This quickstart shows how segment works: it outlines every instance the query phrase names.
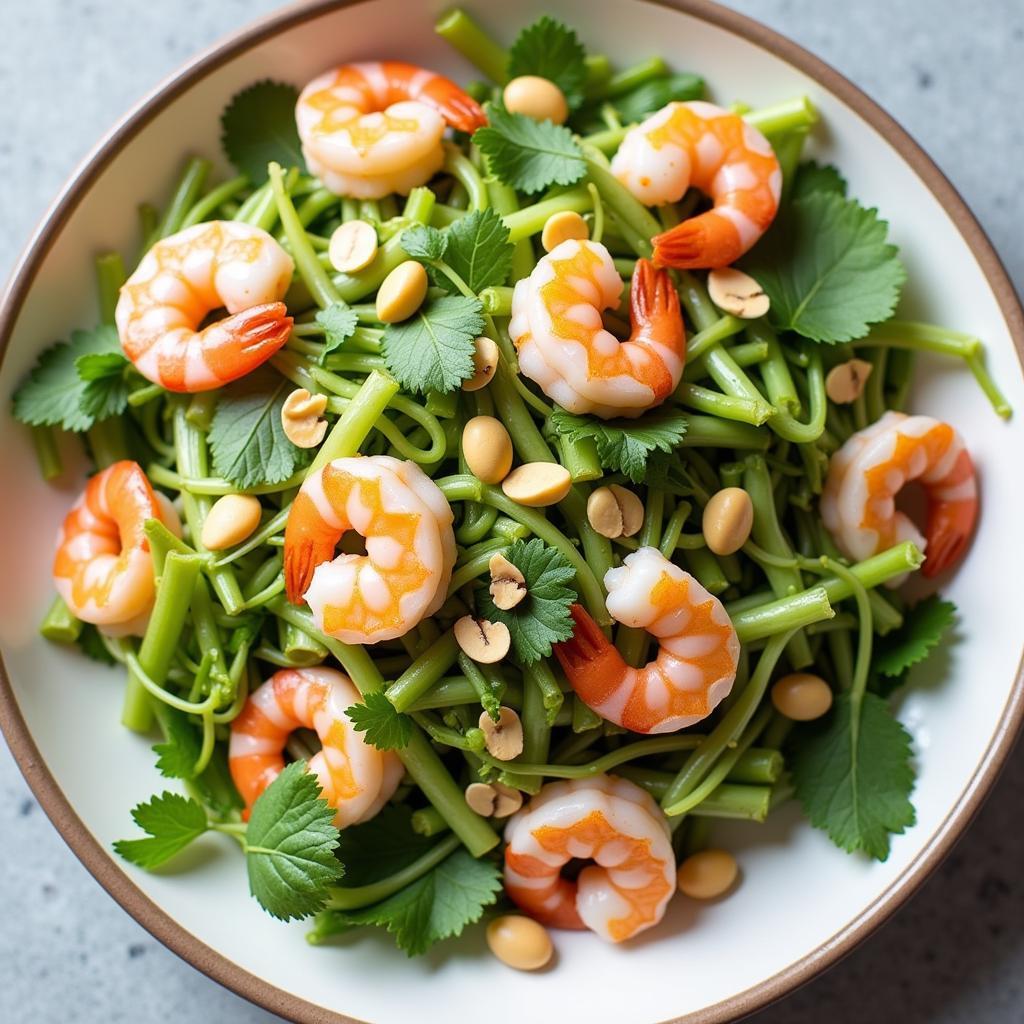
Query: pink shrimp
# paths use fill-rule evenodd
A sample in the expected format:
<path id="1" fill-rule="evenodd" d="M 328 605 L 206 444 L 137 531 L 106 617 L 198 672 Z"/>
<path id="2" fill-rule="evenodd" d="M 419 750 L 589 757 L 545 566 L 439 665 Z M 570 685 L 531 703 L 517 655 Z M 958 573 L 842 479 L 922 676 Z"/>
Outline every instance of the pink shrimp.
<path id="1" fill-rule="evenodd" d="M 281 300 L 290 284 L 294 267 L 290 255 L 263 229 L 238 222 L 219 221 L 197 224 L 155 243 L 121 290 L 115 316 L 122 347 L 137 370 L 147 378 L 171 391 L 192 393 L 214 389 L 249 373 L 279 350 L 288 339 L 293 321 Z M 230 315 L 200 330 L 199 325 L 208 314 L 224 306 Z"/>
<path id="2" fill-rule="evenodd" d="M 721 603 L 692 576 L 669 561 L 656 548 L 644 547 L 627 556 L 622 566 L 609 570 L 604 576 L 609 614 L 627 626 L 644 628 L 661 642 L 657 657 L 642 668 L 631 668 L 582 606 L 572 605 L 575 628 L 573 638 L 553 648 L 573 689 L 589 707 L 604 718 L 638 733 L 665 733 L 685 728 L 707 717 L 732 688 L 738 662 L 739 642 L 730 620 Z"/>
<path id="3" fill-rule="evenodd" d="M 525 912 L 545 924 L 568 929 L 589 928 L 608 941 L 621 942 L 659 922 L 675 889 L 675 860 L 666 819 L 652 798 L 632 782 L 608 775 L 565 782 L 548 783 L 506 826 L 505 892 Z M 575 883 L 562 877 L 559 870 L 573 858 L 593 859 L 596 863 L 583 869 Z"/>
<path id="4" fill-rule="evenodd" d="M 704 101 L 672 102 L 630 130 L 613 159 L 611 170 L 639 200 L 651 206 L 680 200 L 691 185 L 711 196 L 714 208 L 687 220 L 653 238 L 655 263 L 676 268 L 714 268 L 727 266 L 744 254 L 770 226 L 778 210 L 782 179 L 778 160 L 764 135 L 737 115 Z"/>

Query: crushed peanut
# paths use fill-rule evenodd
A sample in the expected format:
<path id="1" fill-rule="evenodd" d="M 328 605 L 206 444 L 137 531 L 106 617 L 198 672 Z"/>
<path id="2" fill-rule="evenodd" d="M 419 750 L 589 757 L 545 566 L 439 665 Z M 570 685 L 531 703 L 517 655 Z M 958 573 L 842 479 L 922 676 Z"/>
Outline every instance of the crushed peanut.
<path id="1" fill-rule="evenodd" d="M 501 553 L 495 553 L 490 560 L 489 565 L 491 580 L 489 591 L 495 604 L 499 609 L 508 610 L 515 607 L 525 598 L 527 593 L 524 574 Z"/>

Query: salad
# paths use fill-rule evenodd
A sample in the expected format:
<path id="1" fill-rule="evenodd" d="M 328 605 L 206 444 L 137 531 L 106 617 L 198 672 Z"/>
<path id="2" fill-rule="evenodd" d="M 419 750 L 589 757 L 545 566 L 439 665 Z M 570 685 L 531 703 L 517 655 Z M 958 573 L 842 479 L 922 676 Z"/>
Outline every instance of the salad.
<path id="1" fill-rule="evenodd" d="M 622 943 L 660 921 L 671 900 L 717 898 L 736 887 L 738 863 L 713 841 L 719 819 L 758 823 L 790 799 L 843 850 L 885 860 L 892 837 L 914 824 L 912 743 L 888 702 L 955 620 L 955 607 L 937 594 L 911 604 L 899 587 L 909 575 L 941 576 L 961 560 L 975 526 L 979 496 L 968 448 L 952 423 L 904 408 L 918 352 L 962 359 L 1001 417 L 1010 415 L 974 336 L 893 317 L 907 273 L 877 211 L 849 196 L 841 170 L 803 157 L 819 116 L 807 96 L 766 107 L 709 103 L 705 82 L 656 58 L 622 69 L 545 15 L 503 49 L 463 10 L 450 11 L 436 29 L 483 77 L 462 86 L 429 69 L 389 60 L 344 64 L 295 87 L 263 80 L 236 95 L 222 114 L 223 149 L 238 175 L 219 182 L 207 157 L 191 157 L 165 207 L 141 206 L 138 265 L 111 251 L 97 257 L 100 324 L 46 350 L 13 397 L 14 417 L 31 427 L 43 476 L 60 475 L 62 434 L 80 437 L 94 468 L 59 531 L 44 637 L 116 667 L 125 681 L 122 723 L 152 747 L 170 788 L 130 812 L 142 835 L 114 844 L 126 861 L 152 870 L 208 832 L 237 841 L 255 900 L 280 920 L 310 918 L 314 945 L 359 928 L 382 927 L 412 956 L 482 920 L 492 952 L 511 967 L 536 970 L 552 957 L 551 929 L 585 929 Z M 896 495 L 912 480 L 925 492 L 928 520 L 921 526 L 896 507 Z"/>

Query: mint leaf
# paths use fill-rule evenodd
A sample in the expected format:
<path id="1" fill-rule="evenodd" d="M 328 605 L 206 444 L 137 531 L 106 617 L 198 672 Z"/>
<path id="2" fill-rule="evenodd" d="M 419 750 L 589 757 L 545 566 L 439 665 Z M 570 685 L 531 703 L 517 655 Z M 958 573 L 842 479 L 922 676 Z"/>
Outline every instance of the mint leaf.
<path id="1" fill-rule="evenodd" d="M 223 389 L 219 397 L 208 436 L 214 473 L 242 489 L 287 480 L 306 460 L 306 454 L 290 442 L 284 432 L 281 421 L 283 404 L 292 386 L 286 378 L 266 368 L 260 368 Z"/>
<path id="2" fill-rule="evenodd" d="M 136 806 L 131 813 L 136 824 L 148 834 L 147 838 L 117 841 L 112 845 L 118 854 L 132 863 L 147 869 L 155 868 L 171 858 L 208 830 L 206 812 L 197 802 L 175 793 L 165 792 L 149 801 Z"/>
<path id="3" fill-rule="evenodd" d="M 539 122 L 520 114 L 513 114 L 496 105 L 491 105 L 488 112 L 489 125 L 479 129 L 473 134 L 473 141 L 488 159 L 490 171 L 501 181 L 525 193 L 539 193 L 553 184 L 569 185 L 579 181 L 586 173 L 586 164 L 581 151 L 570 130 L 549 121 Z"/>
<path id="4" fill-rule="evenodd" d="M 435 942 L 461 934 L 466 926 L 479 920 L 485 907 L 495 903 L 502 886 L 500 869 L 494 861 L 474 859 L 467 851 L 460 849 L 453 853 L 427 874 L 378 904 L 355 911 L 328 911 L 320 915 L 308 939 L 315 944 L 358 926 L 371 925 L 386 928 L 393 936 L 397 945 L 410 956 L 424 954 Z"/>
<path id="5" fill-rule="evenodd" d="M 909 797 L 914 785 L 909 734 L 892 715 L 886 702 L 876 694 L 866 692 L 858 709 L 847 692 L 839 695 L 829 715 L 797 735 L 793 768 L 795 790 L 812 825 L 825 830 L 836 845 L 849 852 L 860 850 L 878 860 L 887 859 L 891 833 L 900 833 L 915 822 L 915 813 Z"/>
<path id="6" fill-rule="evenodd" d="M 295 121 L 295 109 L 299 92 L 291 85 L 265 80 L 254 84 L 236 94 L 221 114 L 221 144 L 230 162 L 256 186 L 268 180 L 267 165 L 273 161 L 285 168 L 296 167 L 305 172 L 305 165 Z"/>
<path id="7" fill-rule="evenodd" d="M 444 258 L 449 239 L 449 234 L 436 228 L 417 224 L 410 227 L 403 231 L 401 238 L 401 246 L 408 256 L 417 260 L 429 262 L 435 262 Z"/>
<path id="8" fill-rule="evenodd" d="M 934 595 L 921 601 L 906 613 L 902 627 L 878 641 L 871 668 L 888 677 L 901 677 L 909 668 L 925 659 L 934 647 L 938 645 L 955 620 L 957 610 L 954 603 Z"/>
<path id="9" fill-rule="evenodd" d="M 568 585 L 575 579 L 575 570 L 558 551 L 545 545 L 539 538 L 526 541 L 515 541 L 505 553 L 505 557 L 517 567 L 524 576 L 527 596 L 510 610 L 498 609 L 488 591 L 479 592 L 480 613 L 486 620 L 502 622 L 508 627 L 517 656 L 525 665 L 551 656 L 551 644 L 568 639 L 573 634 L 573 621 L 569 609 L 578 596 Z"/>
<path id="10" fill-rule="evenodd" d="M 509 240 L 509 232 L 501 217 L 489 208 L 482 211 L 476 211 L 454 222 L 445 233 L 448 240 L 444 258 L 449 267 L 456 272 L 475 294 L 486 288 L 504 283 L 511 268 L 513 247 Z M 456 288 L 451 281 L 443 277 L 438 282 L 450 290 Z"/>
<path id="11" fill-rule="evenodd" d="M 833 344 L 862 338 L 871 325 L 891 317 L 907 274 L 897 255 L 897 247 L 886 242 L 887 226 L 874 209 L 866 209 L 834 191 L 817 190 L 783 208 L 775 224 L 753 251 L 743 266 L 762 286 L 771 299 L 770 319 L 778 330 L 795 332 L 814 341 Z"/>
<path id="12" fill-rule="evenodd" d="M 325 343 L 320 359 L 321 364 L 329 353 L 342 346 L 354 333 L 358 324 L 358 318 L 356 312 L 342 302 L 337 302 L 317 312 L 314 318 L 315 322 L 324 329 Z"/>
<path id="13" fill-rule="evenodd" d="M 357 887 L 374 883 L 390 876 L 410 865 L 435 844 L 436 840 L 413 833 L 411 826 L 411 810 L 405 805 L 387 804 L 374 818 L 367 822 L 351 826 L 341 831 L 336 855 L 345 866 L 345 886 Z"/>
<path id="14" fill-rule="evenodd" d="M 316 777 L 307 772 L 305 761 L 297 761 L 288 765 L 254 803 L 246 834 L 246 855 L 251 893 L 268 913 L 282 920 L 300 919 L 321 910 L 326 900 L 328 887 L 338 881 L 344 869 L 334 854 L 340 833 L 333 823 L 335 812 L 320 796 L 320 788 Z"/>
<path id="15" fill-rule="evenodd" d="M 421 393 L 431 390 L 444 393 L 457 389 L 473 372 L 474 341 L 483 329 L 484 322 L 480 300 L 460 296 L 444 296 L 424 303 L 414 316 L 400 323 L 386 325 L 383 338 L 383 352 L 387 368 L 406 390 Z"/>
<path id="16" fill-rule="evenodd" d="M 508 75 L 510 79 L 525 75 L 539 76 L 555 83 L 564 94 L 571 110 L 583 101 L 587 72 L 584 48 L 573 30 L 562 23 L 544 14 L 536 21 L 521 31 L 509 50 Z"/>
<path id="17" fill-rule="evenodd" d="M 191 717 L 168 706 L 159 710 L 160 722 L 167 735 L 164 741 L 153 746 L 153 750 L 158 756 L 156 767 L 166 777 L 188 779 L 195 777 L 195 769 L 201 750 L 201 740 L 200 733 L 190 721 Z"/>
<path id="18" fill-rule="evenodd" d="M 837 168 L 831 165 L 820 165 L 814 161 L 808 161 L 798 166 L 794 180 L 791 199 L 796 200 L 802 199 L 815 192 L 831 192 L 845 197 L 847 193 L 847 183 Z"/>
<path id="19" fill-rule="evenodd" d="M 123 369 L 126 364 L 116 330 L 110 325 L 101 325 L 91 331 L 77 330 L 72 333 L 70 342 L 56 344 L 42 353 L 32 371 L 16 391 L 13 398 L 13 413 L 16 419 L 30 425 L 58 425 L 67 431 L 81 432 L 89 429 L 97 420 L 123 412 L 122 394 L 115 389 L 112 393 L 108 383 L 93 387 L 94 383 L 105 381 L 116 356 L 121 361 L 117 365 Z M 79 371 L 80 360 L 85 373 L 98 376 L 83 377 Z M 102 357 L 97 362 L 84 357 Z"/>
<path id="20" fill-rule="evenodd" d="M 589 438 L 594 440 L 602 466 L 612 472 L 621 471 L 635 483 L 641 483 L 646 477 L 650 456 L 655 452 L 671 453 L 681 442 L 687 428 L 687 419 L 683 413 L 663 407 L 635 419 L 601 420 L 597 418 L 578 416 L 556 407 L 549 420 L 551 428 L 559 435 L 574 441 Z"/>
<path id="21" fill-rule="evenodd" d="M 365 694 L 362 703 L 354 704 L 346 710 L 355 730 L 363 733 L 366 742 L 380 750 L 389 750 L 405 748 L 412 736 L 412 722 L 409 717 L 398 712 L 382 691 Z"/>

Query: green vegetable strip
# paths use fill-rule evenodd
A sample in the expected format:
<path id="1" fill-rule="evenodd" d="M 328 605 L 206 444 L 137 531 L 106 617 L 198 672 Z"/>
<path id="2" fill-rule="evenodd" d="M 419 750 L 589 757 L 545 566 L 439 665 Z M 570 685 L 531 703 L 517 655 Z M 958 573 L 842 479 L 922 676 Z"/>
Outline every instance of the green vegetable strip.
<path id="1" fill-rule="evenodd" d="M 770 431 L 749 425 L 723 420 L 717 417 L 698 415 L 687 415 L 687 431 L 681 442 L 683 447 L 705 447 L 762 450 L 767 450 L 771 443 Z"/>
<path id="2" fill-rule="evenodd" d="M 42 621 L 39 628 L 40 634 L 50 642 L 62 644 L 69 644 L 78 640 L 83 626 L 83 622 L 76 618 L 62 598 L 58 596 L 53 601 Z"/>
<path id="3" fill-rule="evenodd" d="M 654 79 L 665 77 L 670 73 L 670 69 L 661 57 L 652 57 L 619 72 L 613 75 L 607 84 L 603 92 L 604 96 L 613 97 L 625 94 Z"/>
<path id="4" fill-rule="evenodd" d="M 157 463 L 150 463 L 145 470 L 152 484 L 196 495 L 214 497 L 238 493 L 242 494 L 263 495 L 279 493 L 300 485 L 306 474 L 305 469 L 286 479 L 273 484 L 262 484 L 241 488 L 226 479 L 217 477 L 184 477 Z"/>
<path id="5" fill-rule="evenodd" d="M 298 666 L 311 666 L 320 664 L 327 658 L 328 650 L 314 638 L 294 624 L 278 619 L 279 646 L 282 652 L 291 663 Z"/>
<path id="6" fill-rule="evenodd" d="M 468 209 L 472 212 L 487 209 L 490 205 L 488 190 L 481 175 L 471 161 L 453 144 L 445 144 L 445 159 L 442 170 L 451 175 L 465 188 L 469 201 Z"/>
<path id="7" fill-rule="evenodd" d="M 463 9 L 454 8 L 442 16 L 435 24 L 435 31 L 457 50 L 483 74 L 492 81 L 500 85 L 507 82 L 508 55 Z"/>
<path id="8" fill-rule="evenodd" d="M 710 390 L 699 385 L 682 381 L 677 388 L 674 396 L 680 403 L 689 408 L 721 418 L 747 423 L 758 427 L 770 418 L 773 412 L 772 406 L 764 402 L 724 394 Z"/>
<path id="9" fill-rule="evenodd" d="M 683 548 L 683 557 L 687 569 L 711 594 L 716 595 L 720 594 L 728 588 L 729 582 L 718 559 L 708 550 L 704 546 Z"/>
<path id="10" fill-rule="evenodd" d="M 493 690 L 489 681 L 478 666 L 465 653 L 459 653 L 458 658 L 458 663 L 466 679 L 471 683 L 477 695 L 483 709 L 496 723 L 500 715 L 500 701 Z"/>
<path id="11" fill-rule="evenodd" d="M 157 239 L 157 230 L 159 223 L 159 213 L 153 205 L 148 203 L 143 203 L 138 206 L 138 211 L 140 235 L 140 257 L 146 253 Z"/>
<path id="12" fill-rule="evenodd" d="M 819 584 L 797 594 L 730 614 L 732 622 L 741 643 L 767 638 L 784 632 L 788 634 L 799 628 L 834 617 L 829 594 L 823 585 Z M 726 606 L 726 611 L 730 610 L 731 604 Z"/>
<path id="13" fill-rule="evenodd" d="M 183 219 L 180 227 L 185 228 L 208 220 L 224 203 L 233 198 L 249 184 L 248 178 L 243 175 L 231 179 L 223 183 L 212 190 L 205 196 L 194 204 Z"/>
<path id="14" fill-rule="evenodd" d="M 809 130 L 808 128 L 799 128 L 780 134 L 771 141 L 782 172 L 782 190 L 781 201 L 784 205 L 789 201 L 797 170 Z"/>
<path id="15" fill-rule="evenodd" d="M 602 155 L 591 147 L 584 145 L 583 150 L 587 165 L 587 177 L 597 188 L 606 209 L 614 218 L 627 243 L 640 257 L 649 257 L 652 253 L 651 238 L 662 230 L 659 222 L 625 187 L 609 170 Z"/>
<path id="16" fill-rule="evenodd" d="M 156 230 L 156 239 L 167 237 L 179 231 L 189 210 L 196 201 L 212 165 L 207 159 L 193 157 L 187 162 L 179 184 L 163 217 Z"/>
<path id="17" fill-rule="evenodd" d="M 202 564 L 199 557 L 170 552 L 167 557 L 158 585 L 155 603 L 138 655 L 138 662 L 143 671 L 159 686 L 165 680 L 175 654 L 180 636 L 190 609 L 190 604 Z M 146 732 L 152 724 L 152 709 L 141 678 L 129 668 L 121 721 L 127 728 L 137 732 Z"/>
<path id="18" fill-rule="evenodd" d="M 574 211 L 582 214 L 592 210 L 592 196 L 585 186 L 577 186 L 548 199 L 541 200 L 536 203 L 509 214 L 504 215 L 502 219 L 510 234 L 509 240 L 515 243 L 541 233 L 546 222 L 553 214 L 565 211 Z"/>
<path id="19" fill-rule="evenodd" d="M 766 136 L 777 136 L 795 129 L 812 127 L 818 120 L 818 114 L 809 97 L 801 96 L 783 102 L 751 111 L 743 115 L 746 122 L 757 128 Z"/>
<path id="20" fill-rule="evenodd" d="M 445 633 L 414 661 L 412 665 L 393 683 L 386 689 L 385 694 L 396 709 L 401 712 L 409 711 L 448 672 L 458 659 L 460 650 L 451 630 Z"/>
<path id="21" fill-rule="evenodd" d="M 759 368 L 769 401 L 780 411 L 798 412 L 800 405 L 795 384 L 776 335 L 764 318 L 750 322 L 746 329 L 746 337 L 753 342 L 761 342 L 767 346 L 768 355 Z"/>
<path id="22" fill-rule="evenodd" d="M 109 252 L 98 256 L 95 262 L 101 324 L 114 325 L 114 314 L 119 295 L 119 291 L 127 277 L 122 257 L 119 252 Z"/>
<path id="23" fill-rule="evenodd" d="M 495 212 L 504 217 L 519 210 L 519 202 L 514 188 L 494 179 L 488 179 L 486 185 L 491 205 Z M 517 281 L 530 275 L 535 264 L 533 250 L 529 239 L 524 238 L 514 244 L 511 268 L 511 279 Z M 494 315 L 511 315 L 511 289 L 494 288 L 485 290 L 479 295 L 485 307 L 485 312 Z M 507 311 L 503 304 L 501 309 L 489 308 L 484 298 L 484 293 L 507 293 L 508 300 Z"/>
<path id="24" fill-rule="evenodd" d="M 443 817 L 431 806 L 415 810 L 410 817 L 410 824 L 413 832 L 419 835 L 430 837 L 449 831 L 449 826 Z"/>
<path id="25" fill-rule="evenodd" d="M 408 711 L 413 712 L 441 709 L 450 709 L 454 707 L 478 703 L 479 698 L 472 684 L 463 676 L 443 678 L 408 707 Z M 502 703 L 518 710 L 523 706 L 524 687 L 517 682 L 509 683 L 501 699 Z"/>
<path id="26" fill-rule="evenodd" d="M 766 786 L 723 783 L 709 796 L 690 812 L 691 817 L 751 820 L 761 822 L 765 821 L 771 806 L 772 790 Z M 659 801 L 667 791 L 673 779 L 672 774 L 635 767 L 627 764 L 619 770 L 619 774 L 638 784 Z"/>
<path id="27" fill-rule="evenodd" d="M 57 445 L 55 430 L 50 426 L 32 426 L 30 430 L 33 447 L 42 478 L 47 481 L 55 479 L 61 475 L 63 469 L 63 465 Z"/>
<path id="28" fill-rule="evenodd" d="M 528 701 L 526 694 L 532 690 L 539 699 L 539 706 L 542 710 L 542 714 L 549 731 L 562 707 L 565 699 L 551 668 L 547 661 L 541 660 L 523 668 L 524 683 L 523 698 L 524 712 L 531 716 L 536 716 L 538 702 L 531 697 Z M 546 744 L 543 756 L 533 756 L 524 748 L 524 756 L 528 760 L 543 760 L 547 755 Z M 541 731 L 538 723 L 533 724 L 539 735 Z M 535 745 L 541 745 L 539 736 Z"/>

